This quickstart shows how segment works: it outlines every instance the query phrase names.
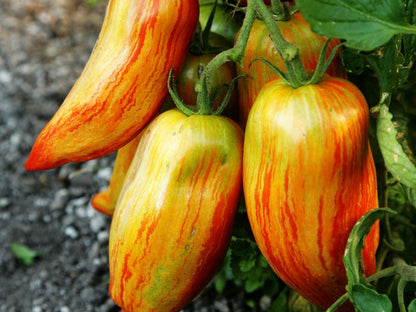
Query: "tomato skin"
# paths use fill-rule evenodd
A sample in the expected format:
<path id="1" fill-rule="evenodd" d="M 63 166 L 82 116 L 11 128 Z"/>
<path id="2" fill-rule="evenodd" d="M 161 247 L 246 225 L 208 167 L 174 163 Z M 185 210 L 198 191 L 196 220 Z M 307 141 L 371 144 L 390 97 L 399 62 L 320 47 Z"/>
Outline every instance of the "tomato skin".
<path id="1" fill-rule="evenodd" d="M 368 211 L 378 207 L 376 173 L 368 139 L 369 112 L 365 98 L 355 86 L 343 79 L 326 76 L 320 84 L 304 86 L 294 90 L 279 79 L 271 80 L 259 94 L 250 112 L 245 133 L 243 168 L 243 183 L 248 216 L 257 244 L 269 263 L 280 278 L 309 301 L 325 310 L 344 293 L 347 281 L 342 259 L 349 233 L 357 220 Z M 375 225 L 366 239 L 363 254 L 364 270 L 367 275 L 375 272 L 375 253 L 378 245 L 379 225 Z M 350 311 L 347 305 L 344 311 Z"/>
<path id="2" fill-rule="evenodd" d="M 101 157 L 118 149 L 134 138 L 149 121 L 161 105 L 167 94 L 166 81 L 171 68 L 180 68 L 186 56 L 188 46 L 192 38 L 198 21 L 199 9 L 198 0 L 166 0 L 150 1 L 112 0 L 108 2 L 106 14 L 97 43 L 82 73 L 61 106 L 39 135 L 25 164 L 26 170 L 44 170 L 60 166 L 68 162 L 79 162 Z"/>
<path id="3" fill-rule="evenodd" d="M 113 215 L 115 207 L 129 167 L 134 156 L 136 150 L 141 138 L 142 133 L 138 133 L 140 134 L 137 136 L 127 144 L 118 150 L 117 153 L 111 178 L 107 189 L 98 193 L 99 194 L 94 195 L 91 201 L 93 208 L 102 213 L 111 216 Z"/>
<path id="4" fill-rule="evenodd" d="M 207 284 L 219 268 L 226 253 L 231 235 L 233 221 L 242 191 L 242 164 L 243 132 L 237 124 L 226 117 L 196 115 L 188 117 L 176 110 L 170 110 L 161 114 L 145 129 L 134 158 L 130 167 L 114 213 L 111 226 L 109 247 L 110 281 L 109 291 L 113 299 L 125 312 L 146 311 L 178 311 L 198 294 Z"/>
<path id="5" fill-rule="evenodd" d="M 179 96 L 183 99 L 186 104 L 191 106 L 195 106 L 197 101 L 197 94 L 194 89 L 196 84 L 200 79 L 200 75 L 205 67 L 215 56 L 215 54 L 194 55 L 190 53 L 186 59 L 176 82 Z M 213 104 L 214 110 L 218 108 L 225 96 L 227 89 L 224 85 L 229 85 L 235 76 L 235 65 L 231 61 L 222 65 L 211 77 L 211 88 L 213 90 L 220 86 L 221 89 L 218 93 Z M 227 106 L 223 113 L 224 115 L 233 119 L 237 119 L 238 115 L 237 111 L 238 107 L 236 87 L 233 91 Z"/>
<path id="6" fill-rule="evenodd" d="M 285 66 L 283 60 L 278 53 L 271 40 L 267 29 L 264 23 L 260 20 L 256 20 L 251 31 L 247 46 L 246 52 L 241 63 L 237 64 L 237 75 L 245 74 L 249 76 L 247 78 L 238 80 L 238 89 L 240 122 L 243 127 L 245 125 L 249 111 L 262 87 L 271 79 L 277 76 L 274 71 L 261 61 L 251 62 L 256 58 L 261 57 L 267 60 L 285 72 Z M 318 61 L 320 52 L 326 38 L 316 34 L 311 31 L 310 26 L 304 19 L 301 14 L 298 12 L 293 15 L 289 21 L 278 21 L 277 24 L 285 40 L 294 44 L 298 47 L 300 57 L 306 69 L 315 69 Z M 345 77 L 345 73 L 340 58 L 336 57 L 329 68 L 327 73 L 333 76 Z M 328 48 L 328 54 L 340 41 L 331 38 Z"/>

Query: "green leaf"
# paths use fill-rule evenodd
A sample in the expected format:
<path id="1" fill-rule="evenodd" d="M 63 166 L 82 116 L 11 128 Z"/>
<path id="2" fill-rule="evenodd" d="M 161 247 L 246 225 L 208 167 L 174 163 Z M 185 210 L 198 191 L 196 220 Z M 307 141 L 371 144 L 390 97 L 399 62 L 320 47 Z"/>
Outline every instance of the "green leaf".
<path id="1" fill-rule="evenodd" d="M 12 251 L 16 258 L 23 262 L 26 265 L 31 265 L 36 257 L 40 257 L 43 255 L 39 252 L 33 251 L 33 250 L 22 244 L 15 242 L 10 243 L 10 245 Z"/>
<path id="2" fill-rule="evenodd" d="M 243 273 L 248 272 L 256 266 L 256 261 L 257 257 L 256 252 L 256 248 L 255 244 L 251 241 L 247 239 L 234 239 L 231 244 L 232 251 L 231 256 L 232 261 L 238 265 L 238 270 Z"/>
<path id="3" fill-rule="evenodd" d="M 311 24 L 312 30 L 322 35 L 332 38 L 346 39 L 346 46 L 364 51 L 369 51 L 386 44 L 395 34 L 416 34 L 416 27 L 408 23 L 404 8 L 400 0 L 386 0 L 374 2 L 373 0 L 297 0 L 296 3 L 306 20 Z"/>
<path id="4" fill-rule="evenodd" d="M 364 245 L 364 240 L 370 231 L 375 222 L 388 213 L 395 214 L 397 213 L 392 210 L 384 208 L 382 209 L 374 209 L 368 212 L 357 221 L 350 233 L 345 250 L 344 258 L 343 259 L 346 271 L 348 282 L 346 289 L 350 295 L 352 290 L 351 287 L 354 285 L 365 281 L 361 268 L 361 256 Z"/>
<path id="5" fill-rule="evenodd" d="M 386 167 L 397 181 L 412 189 L 416 189 L 416 168 L 404 152 L 402 147 L 397 140 L 397 132 L 392 122 L 392 115 L 385 104 L 381 104 L 379 114 L 377 120 L 377 137 L 382 155 L 385 162 Z"/>
<path id="6" fill-rule="evenodd" d="M 365 71 L 366 67 L 365 57 L 359 53 L 360 52 L 354 49 L 345 49 L 340 52 L 340 55 L 344 66 L 344 68 L 347 73 L 351 73 L 356 75 L 360 75 Z"/>
<path id="7" fill-rule="evenodd" d="M 404 61 L 403 55 L 401 53 L 401 39 L 398 35 L 391 40 L 382 48 L 379 49 L 373 53 L 366 55 L 366 59 L 367 61 L 375 72 L 379 83 L 381 92 L 386 92 L 390 93 L 398 87 L 402 83 L 401 76 L 402 72 L 401 71 L 402 65 Z"/>
<path id="8" fill-rule="evenodd" d="M 227 284 L 227 279 L 225 275 L 226 274 L 219 274 L 215 280 L 214 285 L 216 292 L 220 294 L 225 290 L 226 282 Z"/>
<path id="9" fill-rule="evenodd" d="M 268 308 L 267 312 L 287 312 L 289 311 L 288 304 L 288 295 L 287 291 L 283 290 L 279 295 L 272 303 L 270 307 Z"/>
<path id="10" fill-rule="evenodd" d="M 412 206 L 416 208 L 416 189 L 406 188 L 407 196 L 409 201 Z"/>
<path id="11" fill-rule="evenodd" d="M 353 298 L 355 307 L 361 312 L 392 312 L 392 304 L 388 296 L 380 294 L 374 290 L 367 287 L 361 284 L 356 284 L 352 286 L 352 292 L 351 294 Z"/>
<path id="12" fill-rule="evenodd" d="M 101 0 L 86 0 L 86 4 L 91 7 L 92 7 L 96 5 L 101 2 L 103 1 Z"/>
<path id="13" fill-rule="evenodd" d="M 250 293 L 263 287 L 267 282 L 271 282 L 271 289 L 277 283 L 278 279 L 259 250 L 255 242 L 248 239 L 244 239 L 233 237 L 230 247 L 231 247 L 231 261 L 230 266 L 231 266 L 233 275 L 244 284 L 245 291 Z"/>
<path id="14" fill-rule="evenodd" d="M 409 303 L 408 312 L 416 312 L 416 299 L 412 300 L 410 304 Z"/>

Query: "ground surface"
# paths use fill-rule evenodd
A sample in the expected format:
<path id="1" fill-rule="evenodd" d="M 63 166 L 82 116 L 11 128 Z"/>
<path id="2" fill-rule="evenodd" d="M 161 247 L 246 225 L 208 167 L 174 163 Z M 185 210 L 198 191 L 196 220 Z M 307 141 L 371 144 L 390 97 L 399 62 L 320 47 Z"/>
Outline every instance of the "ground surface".
<path id="1" fill-rule="evenodd" d="M 104 312 L 119 311 L 107 293 L 108 269 L 107 247 L 110 219 L 94 211 L 90 204 L 91 197 L 100 190 L 106 187 L 111 175 L 114 154 L 82 164 L 69 164 L 57 169 L 40 172 L 27 172 L 23 167 L 35 138 L 60 105 L 85 65 L 97 37 L 105 11 L 105 2 L 93 8 L 87 8 L 82 0 L 0 0 L 0 308 L 0 312 L 72 312 Z M 247 311 L 237 300 L 218 296 L 208 291 L 185 311 Z M 41 253 L 42 257 L 35 260 L 31 266 L 27 266 L 16 260 L 9 246 L 11 242 L 19 242 Z"/>

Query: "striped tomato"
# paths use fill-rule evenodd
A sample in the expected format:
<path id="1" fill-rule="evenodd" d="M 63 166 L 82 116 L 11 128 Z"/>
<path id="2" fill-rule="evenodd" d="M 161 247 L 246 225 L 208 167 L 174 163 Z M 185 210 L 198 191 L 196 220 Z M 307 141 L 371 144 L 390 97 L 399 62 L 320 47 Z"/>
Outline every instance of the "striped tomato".
<path id="1" fill-rule="evenodd" d="M 237 64 L 237 75 L 246 74 L 248 78 L 238 80 L 238 90 L 240 121 L 243 127 L 245 125 L 249 111 L 262 87 L 271 79 L 277 76 L 275 72 L 268 66 L 260 61 L 251 62 L 256 58 L 263 58 L 269 61 L 280 69 L 285 71 L 283 59 L 279 56 L 269 36 L 269 33 L 264 23 L 260 20 L 256 20 L 252 28 L 243 60 Z M 285 40 L 298 46 L 300 57 L 306 69 L 312 70 L 316 67 L 321 49 L 326 39 L 326 38 L 319 35 L 311 31 L 310 26 L 304 19 L 299 11 L 291 16 L 290 20 L 286 21 L 278 21 L 277 24 Z M 340 59 L 337 56 L 328 70 L 329 75 L 344 77 L 345 73 Z M 328 46 L 328 54 L 339 42 L 339 40 L 332 39 Z"/>
<path id="2" fill-rule="evenodd" d="M 215 54 L 194 55 L 190 53 L 186 59 L 176 82 L 179 96 L 183 99 L 186 104 L 191 106 L 195 106 L 197 101 L 197 94 L 195 90 L 195 86 L 200 79 L 201 74 L 205 67 L 215 56 Z M 214 93 L 216 91 L 216 96 L 213 105 L 214 111 L 218 108 L 224 98 L 227 91 L 227 87 L 235 77 L 235 65 L 231 61 L 222 65 L 211 77 L 211 87 Z M 237 91 L 234 89 L 224 113 L 227 116 L 236 120 L 238 114 L 237 111 Z"/>
<path id="3" fill-rule="evenodd" d="M 125 179 L 126 174 L 133 158 L 142 134 L 141 133 L 137 136 L 127 144 L 118 150 L 115 161 L 113 171 L 108 188 L 94 196 L 91 201 L 93 208 L 102 213 L 107 215 L 112 216 L 122 187 Z"/>
<path id="4" fill-rule="evenodd" d="M 171 68 L 180 68 L 187 54 L 187 49 L 198 21 L 199 9 L 198 0 L 160 0 L 156 1 L 110 0 L 107 6 L 107 11 L 97 43 L 81 75 L 61 106 L 37 138 L 25 166 L 26 170 L 41 170 L 53 168 L 69 162 L 78 162 L 100 157 L 115 151 L 134 138 L 149 121 L 161 105 L 167 94 L 167 78 Z"/>
<path id="5" fill-rule="evenodd" d="M 236 212 L 242 189 L 242 163 L 243 133 L 236 123 L 225 117 L 196 115 L 188 117 L 176 110 L 169 110 L 158 116 L 144 131 L 134 158 L 130 167 L 114 213 L 111 226 L 109 248 L 110 276 L 110 293 L 113 299 L 125 312 L 147 311 L 179 311 L 205 287 L 222 263 L 229 244 L 234 216 Z"/>
<path id="6" fill-rule="evenodd" d="M 369 111 L 365 99 L 355 86 L 343 79 L 326 76 L 321 83 L 292 89 L 279 79 L 272 80 L 260 92 L 250 112 L 246 128 L 243 167 L 243 182 L 248 216 L 255 237 L 260 249 L 279 277 L 299 293 L 322 309 L 326 309 L 339 297 L 344 294 L 347 280 L 343 264 L 343 255 L 349 233 L 357 220 L 368 211 L 378 206 L 375 168 L 368 140 Z M 365 272 L 371 275 L 375 269 L 375 254 L 378 243 L 378 227 L 374 226 L 366 241 L 363 256 Z"/>

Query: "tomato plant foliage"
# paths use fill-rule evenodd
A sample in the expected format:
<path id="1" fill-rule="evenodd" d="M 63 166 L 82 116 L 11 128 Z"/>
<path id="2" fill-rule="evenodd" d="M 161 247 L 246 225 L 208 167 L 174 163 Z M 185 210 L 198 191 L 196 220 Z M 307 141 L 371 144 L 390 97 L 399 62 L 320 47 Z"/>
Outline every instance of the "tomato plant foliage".
<path id="1" fill-rule="evenodd" d="M 315 1 L 301 0 L 296 2 L 307 20 L 311 23 L 312 29 L 318 33 L 334 38 L 345 39 L 347 42 L 347 46 L 361 50 L 366 51 L 372 50 L 386 43 L 393 35 L 398 34 L 407 33 L 414 34 L 416 31 L 416 27 L 409 24 L 403 4 L 400 0 L 386 0 L 375 2 L 371 0 L 319 0 Z"/>

